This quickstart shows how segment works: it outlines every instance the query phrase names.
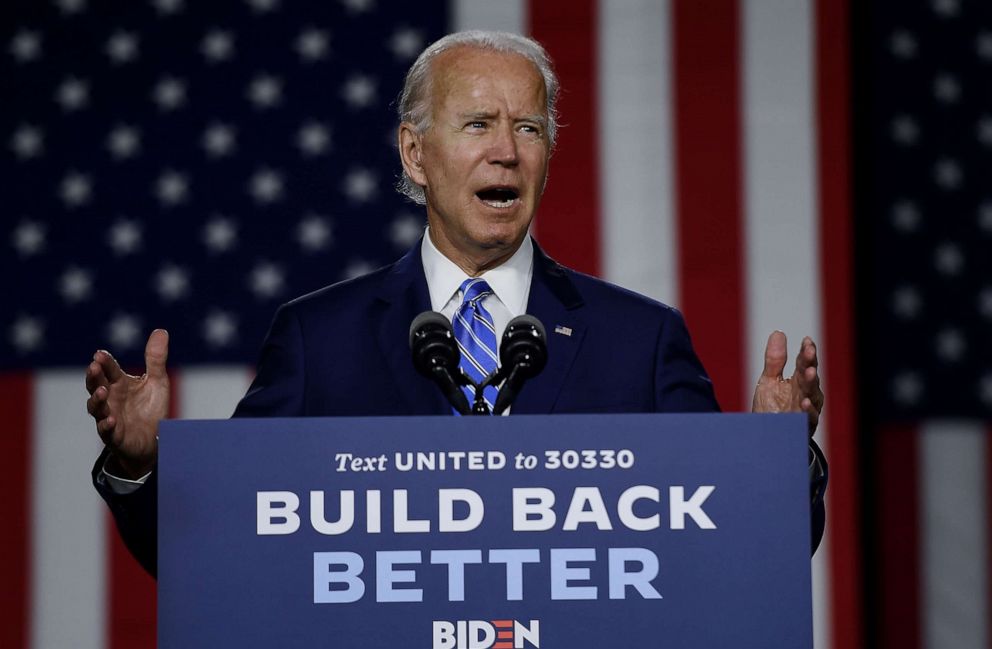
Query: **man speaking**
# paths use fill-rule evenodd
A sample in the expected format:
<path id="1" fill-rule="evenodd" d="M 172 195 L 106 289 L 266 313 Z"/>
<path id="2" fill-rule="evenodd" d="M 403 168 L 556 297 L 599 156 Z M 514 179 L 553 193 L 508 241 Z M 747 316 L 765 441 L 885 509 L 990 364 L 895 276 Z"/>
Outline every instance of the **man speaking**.
<path id="1" fill-rule="evenodd" d="M 561 266 L 547 256 L 527 234 L 539 206 L 556 137 L 558 82 L 546 53 L 536 41 L 507 33 L 465 32 L 448 35 L 427 48 L 409 70 L 399 102 L 398 145 L 403 172 L 400 190 L 426 208 L 428 228 L 422 240 L 398 262 L 359 278 L 333 285 L 285 304 L 278 310 L 264 345 L 254 381 L 233 415 L 259 417 L 407 415 L 452 415 L 452 407 L 438 388 L 414 369 L 407 344 L 410 323 L 423 311 L 437 310 L 450 320 L 460 347 L 462 368 L 471 376 L 484 376 L 497 368 L 500 340 L 509 320 L 526 312 L 541 321 L 547 329 L 547 366 L 513 401 L 512 414 L 571 413 L 701 412 L 719 410 L 709 379 L 694 352 L 681 315 L 670 307 Z M 87 407 L 106 446 L 93 471 L 95 485 L 110 507 L 127 546 L 149 572 L 155 573 L 157 424 L 169 412 L 168 333 L 156 329 L 146 344 L 146 373 L 139 377 L 127 375 L 107 351 L 97 351 L 86 372 Z M 803 339 L 793 374 L 785 378 L 786 338 L 780 331 L 768 337 L 764 369 L 754 392 L 754 412 L 802 411 L 808 414 L 810 435 L 815 429 L 823 403 L 814 341 Z M 810 491 L 814 550 L 823 533 L 826 461 L 810 439 Z M 217 458 L 217 480 L 224 478 L 223 458 Z"/>

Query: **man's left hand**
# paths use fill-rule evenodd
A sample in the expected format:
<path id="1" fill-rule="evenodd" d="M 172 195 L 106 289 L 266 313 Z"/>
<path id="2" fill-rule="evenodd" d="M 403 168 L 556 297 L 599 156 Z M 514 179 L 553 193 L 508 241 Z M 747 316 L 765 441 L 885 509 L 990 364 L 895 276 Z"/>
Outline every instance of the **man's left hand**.
<path id="1" fill-rule="evenodd" d="M 783 373 L 787 359 L 787 336 L 781 331 L 774 331 L 768 339 L 764 357 L 764 368 L 755 389 L 752 407 L 752 413 L 807 412 L 810 436 L 814 433 L 823 407 L 824 396 L 820 386 L 816 345 L 810 337 L 804 337 L 796 362 L 796 367 L 790 378 L 784 378 Z"/>

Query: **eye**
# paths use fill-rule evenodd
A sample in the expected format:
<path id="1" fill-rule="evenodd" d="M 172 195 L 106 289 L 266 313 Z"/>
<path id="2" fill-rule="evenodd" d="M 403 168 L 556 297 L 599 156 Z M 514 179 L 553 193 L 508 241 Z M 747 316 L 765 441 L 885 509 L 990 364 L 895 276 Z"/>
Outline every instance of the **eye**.
<path id="1" fill-rule="evenodd" d="M 485 121 L 478 120 L 474 120 L 467 123 L 465 128 L 472 130 L 477 130 L 486 128 L 487 125 Z"/>
<path id="2" fill-rule="evenodd" d="M 538 125 L 529 123 L 524 123 L 526 124 L 521 124 L 518 128 L 519 131 L 526 134 L 534 136 L 540 136 L 542 132 Z"/>

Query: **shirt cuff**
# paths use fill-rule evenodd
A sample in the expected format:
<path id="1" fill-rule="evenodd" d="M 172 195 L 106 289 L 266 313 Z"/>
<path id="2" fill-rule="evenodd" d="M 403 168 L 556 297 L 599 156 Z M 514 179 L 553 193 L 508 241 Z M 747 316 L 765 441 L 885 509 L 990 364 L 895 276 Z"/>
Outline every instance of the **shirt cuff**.
<path id="1" fill-rule="evenodd" d="M 107 485 L 112 492 L 119 495 L 125 495 L 133 493 L 143 485 L 151 474 L 151 470 L 147 473 L 135 480 L 128 479 L 113 475 L 107 471 L 107 460 L 101 470 L 102 482 Z"/>

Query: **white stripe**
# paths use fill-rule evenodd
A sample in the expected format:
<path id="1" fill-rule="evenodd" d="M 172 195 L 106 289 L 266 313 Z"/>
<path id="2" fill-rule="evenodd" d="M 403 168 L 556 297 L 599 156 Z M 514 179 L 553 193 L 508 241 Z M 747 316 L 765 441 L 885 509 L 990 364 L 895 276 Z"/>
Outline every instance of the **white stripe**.
<path id="1" fill-rule="evenodd" d="M 102 447 L 93 422 L 86 412 L 82 369 L 40 372 L 35 385 L 33 447 L 30 488 L 32 520 L 32 555 L 31 632 L 32 646 L 41 649 L 57 647 L 100 648 L 105 647 L 107 590 L 107 530 L 110 518 L 104 505 L 90 483 L 89 471 Z"/>
<path id="2" fill-rule="evenodd" d="M 989 603 L 988 566 L 986 447 L 987 437 L 981 426 L 967 423 L 939 422 L 922 427 L 920 441 L 920 500 L 923 509 L 922 552 L 923 635 L 925 648 L 984 649 L 988 648 L 989 632 L 988 607 Z"/>
<path id="3" fill-rule="evenodd" d="M 832 645 L 832 627 L 830 599 L 830 577 L 831 537 L 830 533 L 831 527 L 830 520 L 828 516 L 820 546 L 811 561 L 813 612 L 814 638 L 814 648 L 819 649 L 826 649 Z M 826 498 L 829 499 L 829 489 Z"/>
<path id="4" fill-rule="evenodd" d="M 652 0 L 601 0 L 599 14 L 599 128 L 603 273 L 607 280 L 670 304 L 675 304 L 678 298 L 678 262 L 675 227 L 672 104 L 670 85 L 672 40 L 670 34 L 669 2 Z"/>
<path id="5" fill-rule="evenodd" d="M 469 335 L 471 339 L 475 341 L 477 347 L 481 348 L 492 360 L 498 364 L 498 359 L 493 350 L 475 334 L 470 325 L 465 319 L 461 313 L 458 313 L 456 317 Z"/>
<path id="6" fill-rule="evenodd" d="M 525 33 L 527 25 L 526 10 L 527 5 L 526 0 L 456 0 L 452 5 L 452 24 L 455 31 L 471 29 L 478 29 L 513 32 L 521 34 Z"/>
<path id="7" fill-rule="evenodd" d="M 491 332 L 495 338 L 496 333 L 494 325 L 489 321 L 484 318 L 479 312 L 478 309 L 473 309 L 473 322 L 477 322 L 484 326 L 487 330 Z"/>
<path id="8" fill-rule="evenodd" d="M 244 395 L 250 382 L 249 370 L 242 366 L 215 366 L 182 370 L 178 375 L 178 394 L 180 417 L 184 419 L 222 419 L 230 417 L 239 401 Z"/>
<path id="9" fill-rule="evenodd" d="M 819 339 L 820 324 L 818 227 L 815 204 L 813 87 L 811 16 L 809 3 L 790 0 L 742 3 L 744 23 L 744 62 L 745 222 L 747 271 L 749 376 L 757 378 L 763 366 L 763 353 L 768 333 L 779 328 L 792 336 L 790 353 L 795 353 L 804 334 Z"/>
<path id="10" fill-rule="evenodd" d="M 460 341 L 457 342 L 458 346 L 461 352 L 461 355 L 469 361 L 469 365 L 478 373 L 477 381 L 483 380 L 487 375 L 484 369 L 474 357 Z M 462 368 L 467 371 L 470 368 Z"/>
<path id="11" fill-rule="evenodd" d="M 748 355 L 748 378 L 757 378 L 763 367 L 763 354 L 768 335 L 777 328 L 789 335 L 789 357 L 785 372 L 791 374 L 802 337 L 809 335 L 822 346 L 820 274 L 815 156 L 813 17 L 810 0 L 769 0 L 741 3 L 742 19 L 744 186 L 744 220 L 747 291 L 747 312 L 746 351 Z M 831 646 L 830 621 L 829 542 L 824 542 L 813 561 L 814 646 L 825 649 Z M 827 420 L 822 418 L 817 435 L 820 444 L 827 446 Z M 746 404 L 750 402 L 753 383 L 744 385 Z M 826 371 L 821 367 L 821 380 L 827 383 Z"/>

